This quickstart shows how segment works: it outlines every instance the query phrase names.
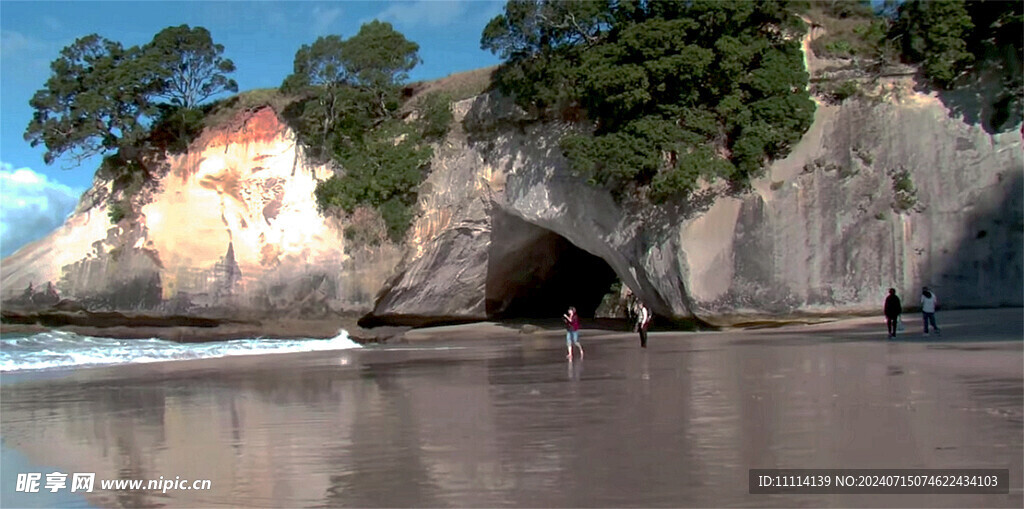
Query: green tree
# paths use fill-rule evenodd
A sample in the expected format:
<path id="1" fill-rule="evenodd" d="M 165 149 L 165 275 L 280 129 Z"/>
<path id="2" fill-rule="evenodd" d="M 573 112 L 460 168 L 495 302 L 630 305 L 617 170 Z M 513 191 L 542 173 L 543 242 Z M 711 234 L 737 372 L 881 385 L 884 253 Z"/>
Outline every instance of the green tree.
<path id="1" fill-rule="evenodd" d="M 975 66 L 975 76 L 990 72 L 1000 77 L 1002 86 L 990 107 L 992 112 L 989 122 L 994 129 L 999 130 L 1019 124 L 1024 116 L 1024 73 L 1021 68 L 1024 57 L 1024 40 L 1021 36 L 1024 31 L 1024 3 L 1009 1 L 977 0 L 966 4 L 974 29 L 967 40 L 968 48 L 980 65 Z"/>
<path id="2" fill-rule="evenodd" d="M 43 87 L 29 101 L 35 111 L 23 137 L 33 146 L 45 145 L 44 161 L 48 164 L 65 155 L 79 161 L 95 155 L 105 155 L 101 169 L 117 179 L 125 173 L 140 172 L 147 179 L 149 175 L 142 157 L 155 144 L 156 149 L 180 145 L 184 134 L 195 132 L 202 126 L 197 112 L 189 112 L 203 101 L 219 93 L 237 90 L 237 85 L 224 74 L 235 70 L 230 61 L 219 57 L 224 47 L 212 43 L 206 29 L 183 26 L 162 30 L 147 45 L 125 49 L 120 43 L 93 34 L 79 39 L 62 50 L 59 57 L 51 63 L 51 75 Z M 151 139 L 153 123 L 161 127 L 159 140 Z"/>
<path id="3" fill-rule="evenodd" d="M 968 50 L 966 38 L 974 27 L 963 0 L 911 0 L 902 4 L 899 9 L 899 17 L 893 27 L 894 36 L 902 39 L 903 54 L 910 62 L 921 63 L 926 76 L 941 87 L 950 88 L 955 80 L 975 58 Z"/>
<path id="4" fill-rule="evenodd" d="M 432 152 L 425 139 L 443 136 L 451 119 L 450 98 L 435 95 L 425 98 L 419 121 L 406 122 L 396 117 L 400 99 L 400 90 L 410 71 L 419 61 L 417 44 L 408 40 L 388 23 L 373 21 L 363 25 L 358 33 L 347 40 L 335 35 L 319 38 L 311 45 L 301 47 L 295 57 L 293 74 L 284 79 L 281 90 L 303 97 L 294 106 L 290 115 L 302 142 L 313 149 L 314 154 L 331 159 L 342 171 L 318 184 L 315 193 L 318 206 L 323 214 L 337 208 L 352 214 L 359 207 L 374 207 L 387 225 L 390 237 L 398 241 L 405 233 L 412 219 L 419 185 Z"/>
<path id="5" fill-rule="evenodd" d="M 236 70 L 232 61 L 221 56 L 224 50 L 223 46 L 213 42 L 208 30 L 202 27 L 191 28 L 187 25 L 166 28 L 155 35 L 151 42 L 144 47 L 143 56 L 160 81 L 160 90 L 157 95 L 167 100 L 171 104 L 190 109 L 194 108 L 204 101 L 221 93 L 238 91 L 237 83 L 226 75 Z"/>
<path id="6" fill-rule="evenodd" d="M 334 147 L 369 128 L 372 118 L 369 98 L 352 85 L 352 76 L 345 64 L 344 42 L 339 35 L 320 37 L 311 45 L 303 45 L 295 55 L 292 74 L 284 80 L 281 90 L 286 93 L 298 95 L 303 98 L 290 108 L 289 116 L 293 117 L 297 133 L 304 144 L 318 157 L 327 157 L 333 152 Z"/>
<path id="7" fill-rule="evenodd" d="M 611 3 L 605 0 L 510 0 L 506 5 L 504 13 L 494 18 L 486 25 L 481 38 L 481 48 L 497 54 L 503 58 L 514 61 L 532 57 L 559 49 L 597 43 L 611 21 L 612 11 Z"/>
<path id="8" fill-rule="evenodd" d="M 581 52 L 599 44 L 610 29 L 614 12 L 611 2 L 604 0 L 510 0 L 505 7 L 505 12 L 490 21 L 481 35 L 481 48 L 501 56 L 508 64 L 497 70 L 496 81 L 502 90 L 516 97 L 518 103 L 525 107 L 532 107 L 542 112 L 552 106 L 576 102 L 581 93 L 575 87 L 577 79 L 583 71 L 579 61 Z"/>
<path id="9" fill-rule="evenodd" d="M 398 94 L 401 86 L 408 78 L 408 72 L 420 62 L 418 54 L 419 46 L 394 29 L 389 23 L 374 20 L 361 26 L 358 33 L 344 42 L 342 54 L 344 67 L 351 76 L 350 83 L 368 92 L 373 97 L 378 116 L 388 116 L 398 107 Z"/>
<path id="10" fill-rule="evenodd" d="M 310 87 L 328 87 L 340 85 L 349 81 L 348 75 L 342 56 L 343 41 L 339 35 L 320 36 L 312 45 L 304 45 L 296 52 L 293 65 L 293 73 L 286 78 L 281 88 L 287 92 L 301 92 Z"/>
<path id="11" fill-rule="evenodd" d="M 303 96 L 302 100 L 296 103 L 289 115 L 295 119 L 297 131 L 304 144 L 313 150 L 314 155 L 327 157 L 344 144 L 350 144 L 380 119 L 390 117 L 397 108 L 401 86 L 407 78 L 407 74 L 419 61 L 417 44 L 409 41 L 387 23 L 373 21 L 362 26 L 358 34 L 347 40 L 335 35 L 318 38 L 312 45 L 303 45 L 296 53 L 292 73 L 282 82 L 282 91 Z"/>
<path id="12" fill-rule="evenodd" d="M 759 173 L 769 160 L 784 156 L 810 125 L 815 107 L 807 89 L 808 78 L 797 36 L 806 28 L 797 15 L 800 2 L 695 0 L 684 2 L 559 2 L 539 0 L 512 0 L 484 31 L 480 45 L 506 59 L 496 75 L 498 87 L 543 116 L 562 107 L 582 106 L 593 123 L 593 134 L 568 136 L 560 143 L 575 173 L 619 195 L 635 187 L 656 186 L 649 195 L 657 201 L 691 192 L 699 179 L 727 178 L 741 184 Z"/>
<path id="13" fill-rule="evenodd" d="M 79 39 L 61 51 L 60 56 L 51 63 L 51 75 L 44 88 L 36 92 L 29 103 L 35 111 L 23 137 L 33 146 L 45 145 L 44 161 L 48 164 L 65 155 L 70 155 L 78 161 L 96 155 L 121 151 L 130 152 L 147 136 L 146 117 L 156 112 L 151 98 L 160 85 L 153 81 L 140 62 L 137 48 L 126 50 L 118 43 L 93 34 Z"/>
<path id="14" fill-rule="evenodd" d="M 434 92 L 425 96 L 419 103 L 419 117 L 423 126 L 422 135 L 424 139 L 434 140 L 442 138 L 448 131 L 453 118 L 451 106 L 452 100 L 450 95 L 446 93 Z"/>
<path id="15" fill-rule="evenodd" d="M 337 160 L 345 172 L 331 177 L 317 186 L 315 193 L 319 209 L 324 212 L 336 207 L 350 213 L 363 204 L 379 209 L 387 227 L 392 240 L 399 240 L 408 228 L 417 196 L 416 188 L 423 179 L 423 170 L 432 155 L 432 149 L 423 143 L 415 126 L 399 120 L 389 120 L 374 130 L 366 133 L 360 142 L 344 148 L 337 155 Z"/>

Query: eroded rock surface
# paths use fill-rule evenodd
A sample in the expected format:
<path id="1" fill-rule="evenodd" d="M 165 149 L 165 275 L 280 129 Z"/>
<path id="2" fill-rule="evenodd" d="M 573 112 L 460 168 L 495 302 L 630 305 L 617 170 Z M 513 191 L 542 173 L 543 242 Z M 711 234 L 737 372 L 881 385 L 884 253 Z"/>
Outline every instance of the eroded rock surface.
<path id="1" fill-rule="evenodd" d="M 55 287 L 61 299 L 77 302 L 91 311 L 142 311 L 158 315 L 244 316 L 323 316 L 335 313 L 368 311 L 381 285 L 399 259 L 399 247 L 389 244 L 374 248 L 346 246 L 341 221 L 319 214 L 312 194 L 318 180 L 332 175 L 330 168 L 308 164 L 296 144 L 295 137 L 270 107 L 244 112 L 219 129 L 205 131 L 185 155 L 172 156 L 157 172 L 158 178 L 132 199 L 138 213 L 114 225 L 107 216 L 113 184 L 98 179 L 65 224 L 46 238 L 25 247 L 2 262 L 2 284 L 5 306 L 25 307 L 22 296 L 27 288 Z"/>
<path id="2" fill-rule="evenodd" d="M 877 312 L 888 288 L 895 287 L 911 308 L 922 285 L 933 287 L 945 307 L 1023 306 L 1024 165 L 1020 127 L 994 133 L 950 110 L 936 95 L 914 90 L 910 77 L 877 81 L 875 99 L 850 99 L 838 104 L 819 104 L 810 130 L 785 160 L 776 161 L 748 192 L 735 194 L 720 186 L 707 186 L 689 200 L 658 209 L 620 202 L 572 175 L 557 143 L 575 125 L 531 122 L 511 101 L 493 92 L 456 103 L 454 128 L 436 149 L 429 176 L 420 188 L 420 212 L 403 246 L 347 247 L 340 219 L 325 218 L 316 210 L 313 189 L 331 170 L 306 163 L 291 133 L 269 107 L 246 113 L 220 129 L 207 132 L 186 155 L 173 157 L 159 178 L 139 196 L 137 216 L 112 226 L 107 214 L 113 188 L 99 179 L 64 226 L 4 260 L 0 272 L 5 308 L 73 303 L 88 311 L 145 311 L 148 316 L 314 316 L 371 311 L 364 323 L 414 325 L 519 316 L 558 316 L 569 304 L 590 312 L 616 279 L 661 316 L 724 325 L 753 320 Z M 905 175 L 913 190 L 902 190 L 896 183 Z"/>
<path id="3" fill-rule="evenodd" d="M 421 238 L 383 291 L 372 314 L 379 319 L 409 322 L 424 317 L 490 318 L 509 307 L 520 289 L 543 287 L 552 276 L 549 243 L 537 242 L 543 230 L 598 258 L 659 315 L 725 325 L 752 320 L 878 312 L 887 289 L 894 286 L 912 308 L 922 285 L 931 286 L 946 307 L 1021 306 L 1022 302 L 1022 248 L 1024 167 L 1020 128 L 993 134 L 953 113 L 933 94 L 914 91 L 911 80 L 897 77 L 877 85 L 891 90 L 872 99 L 850 99 L 838 105 L 819 104 L 812 127 L 786 159 L 775 162 L 749 193 L 733 194 L 711 186 L 687 201 L 658 211 L 617 204 L 608 193 L 592 188 L 571 175 L 556 142 L 571 125 L 526 123 L 511 102 L 491 93 L 457 104 L 459 127 L 446 141 L 447 150 L 438 153 L 422 204 L 427 213 L 415 226 Z M 902 201 L 895 182 L 904 171 L 914 187 L 910 202 Z M 511 217 L 536 229 L 507 227 Z M 551 306 L 549 315 L 557 317 L 561 306 Z"/>

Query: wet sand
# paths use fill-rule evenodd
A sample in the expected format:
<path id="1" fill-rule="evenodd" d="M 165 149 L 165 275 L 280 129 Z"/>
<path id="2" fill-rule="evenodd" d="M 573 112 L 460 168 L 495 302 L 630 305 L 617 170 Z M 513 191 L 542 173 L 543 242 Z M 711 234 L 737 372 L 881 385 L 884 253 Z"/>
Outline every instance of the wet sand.
<path id="1" fill-rule="evenodd" d="M 916 315 L 908 316 L 908 333 L 897 341 L 885 341 L 884 325 L 876 317 L 754 331 L 652 332 L 648 349 L 640 349 L 635 334 L 585 329 L 581 335 L 587 357 L 568 364 L 560 330 L 525 333 L 490 323 L 407 332 L 404 343 L 351 350 L 179 362 L 3 376 L 0 386 L 0 429 L 3 439 L 1 506 L 11 508 L 9 484 L 26 462 L 69 473 L 95 472 L 98 479 L 210 479 L 210 491 L 98 490 L 85 499 L 102 507 L 842 507 L 1021 507 L 1024 454 L 1024 312 L 1020 309 L 940 312 L 941 339 L 917 333 Z M 1009 468 L 1012 487 L 1009 495 L 748 495 L 747 476 L 750 468 Z M 46 505 L 76 504 L 35 495 Z"/>

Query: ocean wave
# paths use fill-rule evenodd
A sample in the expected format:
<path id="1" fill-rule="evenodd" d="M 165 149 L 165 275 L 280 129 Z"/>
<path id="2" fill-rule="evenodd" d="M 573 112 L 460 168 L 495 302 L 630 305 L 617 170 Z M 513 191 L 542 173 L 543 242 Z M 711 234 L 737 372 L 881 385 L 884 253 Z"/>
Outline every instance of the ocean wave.
<path id="1" fill-rule="evenodd" d="M 361 347 L 349 339 L 347 331 L 341 329 L 335 337 L 328 339 L 299 338 L 278 340 L 258 338 L 198 343 L 179 343 L 152 338 L 148 339 L 121 339 L 87 336 L 61 331 L 52 331 L 21 337 L 0 338 L 0 372 L 14 372 L 44 370 L 77 367 L 90 367 L 214 358 L 244 355 L 257 355 L 353 349 Z"/>

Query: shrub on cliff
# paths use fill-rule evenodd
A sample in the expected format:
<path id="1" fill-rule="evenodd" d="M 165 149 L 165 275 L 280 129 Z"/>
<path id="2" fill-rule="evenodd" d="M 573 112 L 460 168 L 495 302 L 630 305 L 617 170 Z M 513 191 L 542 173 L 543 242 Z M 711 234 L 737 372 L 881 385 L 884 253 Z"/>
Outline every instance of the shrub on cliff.
<path id="1" fill-rule="evenodd" d="M 424 177 L 424 170 L 432 154 L 428 141 L 443 136 L 451 121 L 450 98 L 443 95 L 426 96 L 421 102 L 418 120 L 405 122 L 398 114 L 401 86 L 410 70 L 418 63 L 418 45 L 409 41 L 387 23 L 373 21 L 362 26 L 358 34 L 347 40 L 335 35 L 319 38 L 312 45 L 304 46 L 296 53 L 293 73 L 282 83 L 282 91 L 302 95 L 287 114 L 302 141 L 316 157 L 334 162 L 342 171 L 318 185 L 315 194 L 318 206 L 323 213 L 337 207 L 351 214 L 361 207 L 369 206 L 376 209 L 386 224 L 390 239 L 400 240 L 411 222 L 417 198 L 417 189 Z"/>
<path id="2" fill-rule="evenodd" d="M 815 107 L 807 90 L 808 79 L 798 38 L 803 29 L 792 2 L 572 2 L 537 0 L 512 0 L 506 4 L 504 13 L 493 19 L 482 33 L 481 45 L 506 59 L 496 76 L 498 88 L 514 96 L 521 105 L 543 117 L 581 105 L 593 121 L 593 134 L 567 136 L 561 143 L 575 173 L 616 192 L 632 187 L 647 188 L 657 183 L 651 197 L 662 200 L 689 193 L 701 179 L 725 178 L 740 185 L 759 173 L 767 160 L 784 156 L 810 125 Z M 681 168 L 680 161 L 694 162 L 696 166 Z"/>
<path id="3" fill-rule="evenodd" d="M 844 58 L 855 59 L 872 64 L 881 64 L 897 61 L 900 51 L 888 36 L 892 6 L 883 3 L 879 14 L 873 11 L 870 3 L 857 0 L 842 0 L 824 1 L 820 0 L 812 3 L 807 15 L 812 21 L 824 27 L 824 34 L 814 38 L 809 45 L 816 56 L 824 58 Z"/>
<path id="4" fill-rule="evenodd" d="M 422 134 L 425 139 L 430 139 L 434 140 L 442 138 L 447 134 L 454 116 L 451 108 L 452 98 L 449 94 L 441 92 L 434 92 L 426 95 L 419 103 L 419 118 L 422 123 Z"/>
<path id="5" fill-rule="evenodd" d="M 965 37 L 974 27 L 963 0 L 930 0 L 925 2 L 914 0 L 903 3 L 899 10 L 899 16 L 893 28 L 893 32 L 899 35 L 902 41 L 903 54 L 912 62 L 921 63 L 927 78 L 945 88 L 951 87 L 954 79 L 969 66 L 975 57 L 968 51 Z"/>
<path id="6" fill-rule="evenodd" d="M 901 213 L 910 210 L 917 205 L 917 191 L 912 181 L 910 172 L 902 167 L 890 171 L 892 183 L 892 189 L 894 197 L 893 207 L 897 213 Z"/>
<path id="7" fill-rule="evenodd" d="M 121 201 L 113 201 L 108 206 L 108 218 L 112 224 L 116 224 L 128 216 L 131 207 Z"/>
<path id="8" fill-rule="evenodd" d="M 999 130 L 1019 124 L 1024 116 L 1024 74 L 1021 67 L 1024 56 L 1024 3 L 1017 1 L 965 0 L 909 0 L 901 4 L 889 34 L 890 39 L 901 41 L 904 58 L 909 62 L 921 65 L 926 77 L 940 88 L 949 89 L 970 85 L 986 76 L 995 77 L 1000 81 L 1001 88 L 991 102 L 980 107 L 988 111 L 990 127 Z"/>
<path id="9" fill-rule="evenodd" d="M 303 45 L 296 53 L 292 73 L 282 82 L 281 91 L 302 97 L 285 113 L 304 145 L 315 155 L 327 159 L 344 145 L 352 143 L 381 119 L 391 118 L 399 106 L 400 86 L 407 78 L 407 73 L 419 62 L 418 45 L 408 40 L 388 23 L 373 21 L 363 25 L 356 35 L 346 40 L 336 35 L 319 37 L 312 45 Z"/>
<path id="10" fill-rule="evenodd" d="M 416 124 L 408 124 L 396 119 L 384 123 L 376 129 L 365 133 L 358 142 L 345 146 L 335 154 L 335 158 L 343 169 L 343 173 L 331 177 L 317 186 L 315 193 L 319 209 L 324 212 L 336 207 L 352 214 L 359 206 L 371 206 L 378 210 L 387 225 L 389 236 L 394 240 L 400 240 L 408 228 L 413 215 L 412 210 L 417 198 L 417 187 L 423 179 L 424 169 L 432 154 L 432 149 L 423 142 Z"/>

